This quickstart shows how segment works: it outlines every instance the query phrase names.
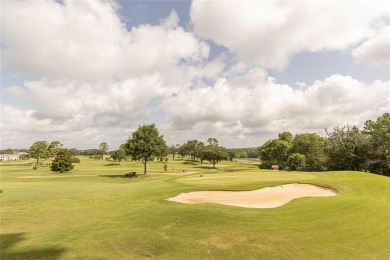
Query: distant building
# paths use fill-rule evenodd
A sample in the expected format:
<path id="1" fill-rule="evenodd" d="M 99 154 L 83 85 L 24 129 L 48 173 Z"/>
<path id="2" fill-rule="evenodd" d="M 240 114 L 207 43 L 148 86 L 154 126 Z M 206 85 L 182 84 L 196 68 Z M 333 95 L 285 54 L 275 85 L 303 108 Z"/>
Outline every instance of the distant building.
<path id="1" fill-rule="evenodd" d="M 20 156 L 23 155 L 28 154 L 25 152 L 19 152 L 21 153 L 9 154 L 0 154 L 0 161 L 9 161 L 20 160 Z"/>
<path id="2" fill-rule="evenodd" d="M 279 170 L 279 166 L 277 165 L 272 165 L 271 168 L 273 170 Z"/>

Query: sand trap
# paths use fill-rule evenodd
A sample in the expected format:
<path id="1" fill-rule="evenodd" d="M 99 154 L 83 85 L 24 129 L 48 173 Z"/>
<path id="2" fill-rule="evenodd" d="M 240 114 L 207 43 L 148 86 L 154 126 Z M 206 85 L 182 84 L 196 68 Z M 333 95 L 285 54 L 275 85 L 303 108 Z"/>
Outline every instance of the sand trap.
<path id="1" fill-rule="evenodd" d="M 250 208 L 273 208 L 281 206 L 289 202 L 294 199 L 306 197 L 322 197 L 335 196 L 339 193 L 336 190 L 309 184 L 299 184 L 295 183 L 293 184 L 289 184 L 249 191 L 206 191 L 183 193 L 175 197 L 168 199 L 170 201 L 192 204 L 205 203 L 214 203 L 226 205 Z"/>

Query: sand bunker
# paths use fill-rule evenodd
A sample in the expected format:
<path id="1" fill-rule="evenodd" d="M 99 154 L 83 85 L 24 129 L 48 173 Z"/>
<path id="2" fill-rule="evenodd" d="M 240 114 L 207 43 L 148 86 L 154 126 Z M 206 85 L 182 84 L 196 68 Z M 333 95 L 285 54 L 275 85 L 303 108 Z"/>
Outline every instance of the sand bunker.
<path id="1" fill-rule="evenodd" d="M 226 205 L 253 208 L 273 208 L 281 206 L 289 202 L 294 199 L 306 197 L 323 197 L 334 196 L 338 194 L 336 190 L 309 184 L 299 184 L 295 183 L 293 184 L 289 184 L 249 191 L 206 191 L 183 193 L 175 197 L 168 199 L 170 201 L 192 204 L 205 203 L 214 203 Z"/>

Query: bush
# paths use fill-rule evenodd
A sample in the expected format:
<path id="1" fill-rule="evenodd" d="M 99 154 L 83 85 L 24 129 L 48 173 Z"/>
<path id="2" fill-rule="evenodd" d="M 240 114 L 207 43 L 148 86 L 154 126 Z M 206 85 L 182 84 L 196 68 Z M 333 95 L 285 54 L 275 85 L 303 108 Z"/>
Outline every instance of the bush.
<path id="1" fill-rule="evenodd" d="M 36 163 L 33 167 L 33 170 L 37 170 L 38 168 L 37 164 Z"/>
<path id="2" fill-rule="evenodd" d="M 289 156 L 287 161 L 287 165 L 290 170 L 295 171 L 304 170 L 306 165 L 306 159 L 305 155 L 298 153 L 293 153 L 293 154 Z"/>
<path id="3" fill-rule="evenodd" d="M 129 178 L 138 177 L 136 173 L 137 172 L 128 172 L 130 173 L 126 173 L 124 176 L 125 178 Z"/>
<path id="4" fill-rule="evenodd" d="M 72 163 L 80 163 L 80 159 L 76 157 L 73 157 L 72 159 Z"/>
<path id="5" fill-rule="evenodd" d="M 59 173 L 67 172 L 73 169 L 74 167 L 72 163 L 72 156 L 69 154 L 67 149 L 59 149 L 56 155 L 56 156 L 52 162 L 51 169 L 51 171 L 56 172 L 61 172 Z"/>

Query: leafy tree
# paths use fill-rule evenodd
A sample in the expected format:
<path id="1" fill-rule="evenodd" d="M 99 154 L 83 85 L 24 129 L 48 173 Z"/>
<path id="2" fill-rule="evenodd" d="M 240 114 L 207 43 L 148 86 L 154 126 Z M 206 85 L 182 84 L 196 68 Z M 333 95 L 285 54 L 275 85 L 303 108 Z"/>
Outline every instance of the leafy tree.
<path id="1" fill-rule="evenodd" d="M 202 153 L 201 157 L 201 161 L 206 160 L 207 160 L 213 165 L 214 169 L 216 164 L 223 160 L 228 158 L 228 155 L 225 148 L 219 146 L 219 145 L 218 141 L 214 138 L 209 138 L 208 140 L 209 144 L 210 145 L 206 146 Z"/>
<path id="2" fill-rule="evenodd" d="M 57 153 L 59 149 L 63 147 L 63 144 L 61 142 L 57 141 L 53 141 L 49 144 L 48 149 L 48 156 L 51 157 L 55 156 Z"/>
<path id="3" fill-rule="evenodd" d="M 299 153 L 305 155 L 306 161 L 306 171 L 320 171 L 325 170 L 326 165 L 328 158 L 325 152 L 326 139 L 314 133 L 304 133 L 302 134 L 297 134 L 292 142 L 293 146 L 291 150 L 294 153 Z"/>
<path id="4" fill-rule="evenodd" d="M 75 156 L 81 153 L 80 152 L 79 150 L 75 148 L 72 148 L 67 151 L 73 156 Z"/>
<path id="5" fill-rule="evenodd" d="M 326 148 L 326 152 L 329 157 L 329 161 L 328 165 L 329 169 L 334 170 L 363 170 L 367 159 L 368 155 L 370 136 L 361 132 L 356 126 L 350 127 L 348 124 L 347 126 L 334 128 L 332 132 L 329 133 L 326 131 L 328 135 L 328 140 Z"/>
<path id="6" fill-rule="evenodd" d="M 202 142 L 198 142 L 195 149 L 195 158 L 196 160 L 200 159 L 202 153 L 205 148 L 205 144 Z"/>
<path id="7" fill-rule="evenodd" d="M 273 164 L 279 165 L 280 168 L 284 168 L 286 164 L 289 153 L 292 147 L 292 144 L 286 141 L 279 139 L 273 139 L 275 140 L 270 140 L 265 143 L 259 148 L 259 152 L 261 163 L 261 168 L 270 168 Z"/>
<path id="8" fill-rule="evenodd" d="M 363 132 L 371 136 L 369 152 L 369 157 L 366 163 L 368 169 L 372 172 L 384 175 L 390 175 L 390 113 L 384 113 L 382 116 L 378 117 L 375 122 L 371 120 L 366 121 Z"/>
<path id="9" fill-rule="evenodd" d="M 57 153 L 51 165 L 51 171 L 56 172 L 61 172 L 59 173 L 67 172 L 73 169 L 74 168 L 73 163 L 73 159 L 71 155 L 69 154 L 67 149 L 63 149 L 61 148 L 59 149 L 58 149 Z"/>
<path id="10" fill-rule="evenodd" d="M 175 145 L 171 145 L 168 149 L 168 153 L 171 154 L 172 154 L 173 160 L 173 161 L 175 160 L 175 156 L 178 152 L 179 148 L 177 147 L 179 147 L 178 143 L 175 147 Z"/>
<path id="11" fill-rule="evenodd" d="M 48 145 L 47 141 L 37 141 L 29 148 L 28 152 L 30 157 L 36 159 L 36 165 L 38 165 L 40 159 L 44 159 L 48 157 Z"/>
<path id="12" fill-rule="evenodd" d="M 187 141 L 186 146 L 187 151 L 190 156 L 191 156 L 192 160 L 195 160 L 196 151 L 196 147 L 199 142 L 198 140 L 189 140 L 191 141 Z"/>
<path id="13" fill-rule="evenodd" d="M 0 151 L 0 154 L 12 154 L 15 152 L 10 148 L 3 150 Z"/>
<path id="14" fill-rule="evenodd" d="M 147 162 L 152 160 L 156 157 L 164 156 L 167 151 L 167 147 L 163 136 L 159 134 L 158 130 L 153 123 L 152 125 L 144 125 L 139 127 L 126 142 L 126 153 L 136 160 L 141 160 L 144 165 L 144 174 L 146 174 L 147 168 Z"/>
<path id="15" fill-rule="evenodd" d="M 299 170 L 303 170 L 305 169 L 306 161 L 305 155 L 298 153 L 293 153 L 288 157 L 287 164 L 288 168 L 293 171 Z"/>
<path id="16" fill-rule="evenodd" d="M 178 149 L 178 153 L 182 158 L 183 161 L 184 157 L 185 156 L 188 154 L 189 154 L 187 145 L 185 144 L 181 145 Z"/>
<path id="17" fill-rule="evenodd" d="M 114 159 L 114 160 L 119 162 L 119 165 L 121 161 L 126 158 L 126 151 L 124 149 L 120 148 L 118 149 L 111 154 L 111 158 Z"/>
<path id="18" fill-rule="evenodd" d="M 279 140 L 281 140 L 291 143 L 293 139 L 293 135 L 289 132 L 285 131 L 283 132 L 278 134 Z"/>
<path id="19" fill-rule="evenodd" d="M 105 158 L 104 157 L 104 155 L 106 155 L 108 151 L 109 147 L 107 143 L 106 142 L 102 142 L 99 146 L 99 148 L 101 155 L 101 159 Z"/>

